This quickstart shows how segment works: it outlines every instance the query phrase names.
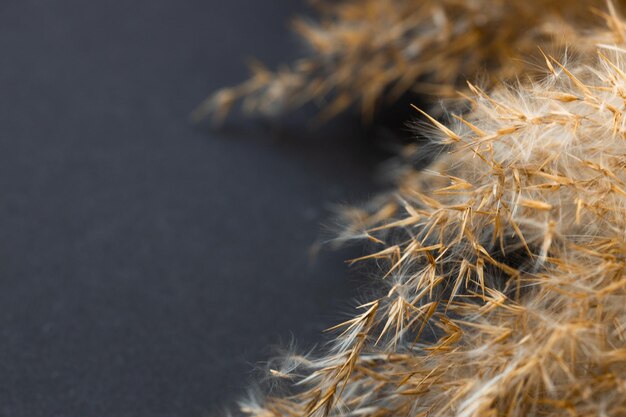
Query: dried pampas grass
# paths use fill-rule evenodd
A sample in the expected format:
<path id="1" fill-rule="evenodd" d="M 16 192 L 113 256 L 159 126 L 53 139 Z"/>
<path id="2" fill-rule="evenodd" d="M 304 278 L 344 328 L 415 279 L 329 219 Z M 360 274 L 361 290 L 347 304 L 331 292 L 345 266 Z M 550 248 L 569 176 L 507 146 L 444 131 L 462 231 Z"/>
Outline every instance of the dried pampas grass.
<path id="1" fill-rule="evenodd" d="M 396 197 L 398 212 L 393 218 L 386 214 L 365 232 L 383 248 L 367 257 L 389 265 L 382 280 L 389 288 L 386 295 L 361 306 L 362 313 L 335 328 L 339 332 L 331 350 L 318 358 L 290 357 L 291 370 L 275 370 L 275 374 L 294 382 L 292 395 L 265 399 L 263 403 L 241 408 L 251 416 L 351 415 L 374 416 L 602 416 L 626 416 L 626 141 L 625 137 L 626 51 L 601 54 L 597 66 L 567 69 L 554 59 L 547 62 L 552 75 L 543 83 L 498 89 L 489 95 L 473 87 L 473 110 L 448 128 L 433 120 L 439 132 L 435 140 L 451 149 L 428 170 L 405 177 Z M 421 342 L 420 335 L 426 326 L 436 327 L 434 343 Z M 387 204 L 382 210 L 392 212 Z"/>
<path id="2" fill-rule="evenodd" d="M 320 14 L 318 20 L 296 19 L 292 26 L 311 49 L 310 55 L 276 71 L 269 70 L 257 62 L 252 65 L 252 78 L 238 86 L 219 91 L 198 107 L 192 116 L 198 120 L 211 113 L 216 121 L 221 121 L 235 103 L 242 98 L 245 112 L 273 116 L 308 102 L 317 102 L 321 108 L 317 121 L 324 121 L 353 106 L 359 108 L 365 121 L 370 121 L 380 104 L 392 102 L 407 93 L 430 94 L 437 98 L 455 96 L 457 88 L 462 87 L 465 81 L 481 77 L 489 87 L 502 80 L 512 80 L 537 72 L 538 44 L 547 52 L 557 56 L 567 47 L 583 53 L 593 52 L 597 43 L 612 43 L 614 34 L 588 30 L 598 26 L 606 16 L 597 9 L 605 6 L 605 0 L 568 1 L 564 0 L 344 0 L 312 2 Z"/>
<path id="3" fill-rule="evenodd" d="M 523 52 L 545 37 L 532 37 L 561 12 L 560 27 L 570 27 L 562 44 L 574 43 L 580 55 L 571 61 L 557 60 L 546 52 L 542 57 L 545 76 L 541 80 L 524 78 L 509 85 L 488 84 L 484 89 L 469 83 L 464 97 L 469 107 L 463 115 L 450 115 L 447 125 L 424 113 L 430 145 L 440 156 L 423 171 L 409 169 L 399 178 L 396 192 L 377 201 L 371 210 L 353 211 L 352 224 L 341 238 L 366 240 L 377 248 L 356 262 L 374 262 L 381 271 L 380 281 L 386 288 L 385 293 L 363 303 L 353 318 L 331 329 L 335 337 L 327 350 L 310 355 L 290 355 L 272 364 L 271 374 L 286 384 L 286 392 L 257 397 L 241 403 L 241 412 L 254 417 L 295 416 L 455 416 L 459 417 L 508 416 L 626 416 L 626 25 L 609 2 L 608 13 L 596 12 L 608 25 L 589 29 L 581 6 L 563 2 L 527 2 L 518 5 L 483 1 L 463 3 L 465 8 L 482 4 L 487 27 L 492 11 L 511 9 L 538 25 L 531 31 L 505 31 L 506 47 L 498 39 L 469 37 L 478 54 L 493 48 L 492 78 L 518 76 L 523 69 L 505 65 L 513 59 L 513 44 Z M 425 8 L 443 8 L 456 2 L 380 1 L 387 8 L 423 4 Z M 475 51 L 463 49 L 448 56 L 458 72 Z M 377 6 L 367 0 L 360 9 L 352 2 L 338 3 L 357 15 Z M 363 99 L 360 80 L 357 84 L 333 85 Z M 397 12 L 383 8 L 370 19 L 385 28 L 383 17 Z M 456 85 L 459 77 L 434 72 L 441 82 Z M 467 17 L 457 14 L 450 27 L 464 27 Z M 547 51 L 555 44 L 536 45 Z M 394 30 L 382 30 L 380 40 Z M 421 71 L 415 80 L 430 73 Z"/>

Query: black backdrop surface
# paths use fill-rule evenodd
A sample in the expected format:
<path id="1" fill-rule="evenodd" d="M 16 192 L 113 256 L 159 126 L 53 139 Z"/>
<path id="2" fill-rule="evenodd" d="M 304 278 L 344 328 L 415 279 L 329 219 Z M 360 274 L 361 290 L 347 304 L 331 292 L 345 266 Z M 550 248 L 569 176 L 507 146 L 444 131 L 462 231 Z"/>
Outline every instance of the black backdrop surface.
<path id="1" fill-rule="evenodd" d="M 327 252 L 310 263 L 307 253 L 327 215 L 327 203 L 353 201 L 366 197 L 372 172 L 367 153 L 340 131 L 306 139 L 294 134 L 276 142 L 266 128 L 248 129 L 246 134 L 226 135 L 189 125 L 187 114 L 209 91 L 245 78 L 244 57 L 255 55 L 272 66 L 293 57 L 299 47 L 287 29 L 286 17 L 303 9 L 302 3 L 291 0 L 265 2 L 250 0 L 3 0 L 0 4 L 0 390 L 0 415 L 9 417 L 168 416 L 206 416 L 231 403 L 244 389 L 253 363 L 267 358 L 269 344 L 294 337 L 306 345 L 319 340 L 318 332 L 338 319 L 336 312 L 347 307 L 355 285 L 342 261 L 351 251 Z"/>

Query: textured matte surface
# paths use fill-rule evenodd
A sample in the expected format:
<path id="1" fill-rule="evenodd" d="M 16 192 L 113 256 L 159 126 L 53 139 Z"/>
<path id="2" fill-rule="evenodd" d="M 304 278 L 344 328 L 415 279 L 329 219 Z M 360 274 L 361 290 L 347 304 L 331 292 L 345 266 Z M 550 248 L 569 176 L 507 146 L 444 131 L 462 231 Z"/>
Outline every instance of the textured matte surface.
<path id="1" fill-rule="evenodd" d="M 245 78 L 244 58 L 254 55 L 271 64 L 291 58 L 298 49 L 284 22 L 303 5 L 292 0 L 265 2 L 249 0 L 2 0 L 0 7 L 0 275 L 0 417 L 203 416 L 231 403 L 245 388 L 252 364 L 270 354 L 265 346 L 294 337 L 306 344 L 318 340 L 318 331 L 338 320 L 337 311 L 348 306 L 355 284 L 342 261 L 353 252 L 325 253 L 310 263 L 307 253 L 327 215 L 328 203 L 356 201 L 371 187 L 367 151 L 348 141 L 341 130 L 307 139 L 292 135 L 277 142 L 264 127 L 246 129 L 247 134 L 220 134 L 191 126 L 186 119 L 190 111 L 209 91 Z"/>

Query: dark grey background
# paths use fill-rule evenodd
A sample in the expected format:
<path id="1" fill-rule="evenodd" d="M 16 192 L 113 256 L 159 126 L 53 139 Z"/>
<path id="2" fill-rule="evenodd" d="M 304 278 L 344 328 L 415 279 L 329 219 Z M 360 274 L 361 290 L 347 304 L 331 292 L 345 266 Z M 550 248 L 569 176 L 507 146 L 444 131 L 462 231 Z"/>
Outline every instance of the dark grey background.
<path id="1" fill-rule="evenodd" d="M 338 320 L 338 312 L 347 309 L 358 283 L 342 261 L 353 252 L 324 252 L 312 263 L 307 254 L 328 214 L 328 203 L 357 201 L 369 195 L 375 156 L 355 139 L 349 124 L 304 136 L 295 128 L 279 131 L 259 123 L 225 134 L 193 126 L 186 120 L 190 110 L 212 90 L 245 79 L 244 57 L 255 56 L 271 65 L 295 57 L 300 47 L 287 28 L 286 17 L 305 8 L 299 1 L 208 0 L 2 0 L 0 10 L 0 415 L 9 417 L 98 416 L 204 416 L 231 404 L 246 386 L 253 364 L 272 353 L 265 346 L 294 337 L 306 346 L 321 339 L 317 332 Z"/>

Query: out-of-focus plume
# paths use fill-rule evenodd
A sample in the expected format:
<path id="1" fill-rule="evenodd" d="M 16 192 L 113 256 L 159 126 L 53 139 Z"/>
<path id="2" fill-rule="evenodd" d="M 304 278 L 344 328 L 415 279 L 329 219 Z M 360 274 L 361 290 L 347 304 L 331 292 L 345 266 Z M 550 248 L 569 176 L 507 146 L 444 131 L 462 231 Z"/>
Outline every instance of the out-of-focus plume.
<path id="1" fill-rule="evenodd" d="M 455 96 L 457 89 L 464 87 L 466 79 L 473 82 L 479 77 L 487 88 L 503 80 L 514 80 L 538 73 L 539 45 L 547 53 L 558 57 L 567 47 L 576 52 L 592 53 L 597 43 L 613 43 L 622 33 L 596 30 L 601 21 L 610 17 L 596 8 L 605 8 L 605 0 L 564 1 L 560 0 L 343 0 L 314 2 L 319 15 L 316 20 L 300 18 L 293 21 L 293 27 L 311 49 L 307 56 L 273 72 L 258 62 L 251 65 L 252 77 L 238 86 L 222 89 L 211 96 L 194 111 L 193 118 L 200 119 L 210 114 L 218 122 L 224 118 L 236 102 L 241 100 L 244 112 L 266 116 L 277 115 L 308 102 L 315 102 L 319 108 L 318 121 L 324 121 L 352 107 L 359 108 L 365 121 L 371 120 L 377 108 L 394 101 L 408 92 L 440 98 Z"/>

